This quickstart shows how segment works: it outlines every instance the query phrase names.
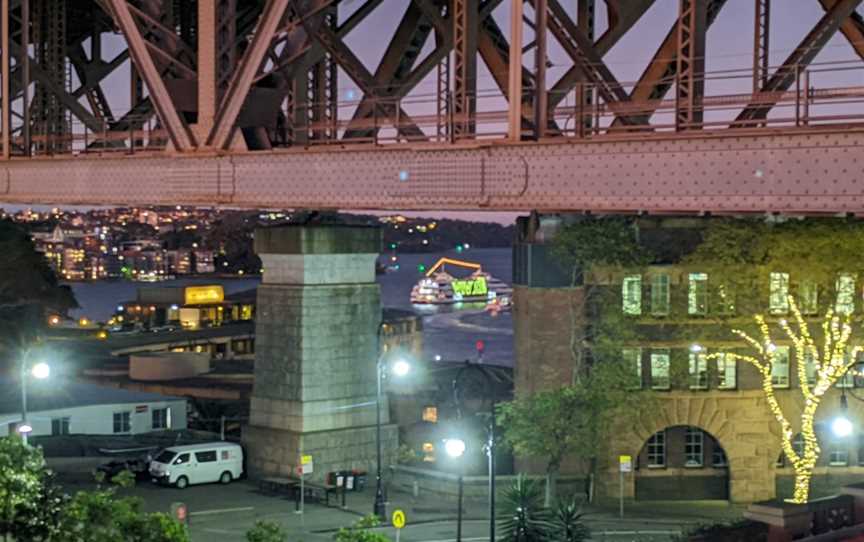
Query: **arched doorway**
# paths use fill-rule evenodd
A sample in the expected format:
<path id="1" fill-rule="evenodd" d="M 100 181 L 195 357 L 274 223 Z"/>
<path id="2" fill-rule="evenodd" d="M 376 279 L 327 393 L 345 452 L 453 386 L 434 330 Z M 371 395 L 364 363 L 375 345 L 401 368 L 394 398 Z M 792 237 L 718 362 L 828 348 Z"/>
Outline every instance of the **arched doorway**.
<path id="1" fill-rule="evenodd" d="M 635 463 L 635 497 L 639 500 L 729 500 L 729 462 L 725 451 L 715 437 L 700 428 L 691 426 L 670 426 L 652 435 L 642 446 Z"/>

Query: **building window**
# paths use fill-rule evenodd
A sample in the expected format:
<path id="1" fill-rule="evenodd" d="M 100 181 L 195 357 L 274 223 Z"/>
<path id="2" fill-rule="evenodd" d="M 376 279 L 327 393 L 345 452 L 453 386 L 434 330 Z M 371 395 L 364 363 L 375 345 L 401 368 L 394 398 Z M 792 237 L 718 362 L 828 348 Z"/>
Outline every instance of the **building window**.
<path id="1" fill-rule="evenodd" d="M 52 434 L 53 436 L 62 435 L 68 435 L 70 432 L 70 417 L 63 417 L 61 418 L 54 418 L 51 420 Z"/>
<path id="2" fill-rule="evenodd" d="M 437 423 L 438 419 L 438 411 L 436 406 L 427 406 L 423 408 L 422 415 L 422 420 L 428 422 L 433 423 Z"/>
<path id="3" fill-rule="evenodd" d="M 835 311 L 839 314 L 844 315 L 854 313 L 855 297 L 855 277 L 847 272 L 838 276 L 835 283 L 836 299 Z"/>
<path id="4" fill-rule="evenodd" d="M 705 352 L 689 352 L 689 385 L 690 389 L 707 389 L 708 385 L 708 380 L 707 361 Z"/>
<path id="5" fill-rule="evenodd" d="M 688 313 L 692 315 L 703 315 L 707 314 L 708 300 L 708 275 L 705 273 L 690 273 L 688 283 Z"/>
<path id="6" fill-rule="evenodd" d="M 789 295 L 789 273 L 770 272 L 769 291 L 769 312 L 772 314 L 784 314 L 788 313 L 789 307 L 788 295 Z"/>
<path id="7" fill-rule="evenodd" d="M 818 314 L 818 285 L 812 281 L 802 281 L 799 287 L 799 309 L 802 314 Z"/>
<path id="8" fill-rule="evenodd" d="M 736 378 L 737 361 L 734 356 L 723 353 L 716 356 L 717 363 L 718 389 L 735 389 L 737 385 Z"/>
<path id="9" fill-rule="evenodd" d="M 117 412 L 113 413 L 113 433 L 127 433 L 131 431 L 130 412 L 126 411 L 127 412 Z"/>
<path id="10" fill-rule="evenodd" d="M 808 384 L 813 386 L 816 382 L 816 365 L 813 351 L 804 351 L 803 357 L 805 365 L 805 372 Z"/>
<path id="11" fill-rule="evenodd" d="M 642 367 L 642 348 L 624 348 L 622 351 L 622 357 L 625 367 L 630 367 L 633 371 L 633 388 L 642 388 L 643 384 Z"/>
<path id="12" fill-rule="evenodd" d="M 771 369 L 771 376 L 772 384 L 778 388 L 789 388 L 790 363 L 789 346 L 776 346 L 774 351 Z"/>
<path id="13" fill-rule="evenodd" d="M 665 316 L 669 314 L 670 306 L 670 276 L 666 273 L 653 275 L 651 279 L 651 314 L 655 316 Z"/>
<path id="14" fill-rule="evenodd" d="M 704 435 L 701 429 L 690 427 L 685 428 L 685 467 L 703 467 L 703 445 Z"/>
<path id="15" fill-rule="evenodd" d="M 422 445 L 423 462 L 435 462 L 435 447 L 431 442 L 427 442 Z"/>
<path id="16" fill-rule="evenodd" d="M 159 429 L 169 429 L 169 408 L 162 408 L 160 409 L 152 409 L 152 429 L 156 430 Z"/>
<path id="17" fill-rule="evenodd" d="M 631 275 L 624 277 L 622 285 L 623 313 L 631 315 L 641 315 L 641 275 Z"/>
<path id="18" fill-rule="evenodd" d="M 719 285 L 717 289 L 717 301 L 716 299 L 718 313 L 725 315 L 731 315 L 735 313 L 734 296 L 725 285 Z"/>
<path id="19" fill-rule="evenodd" d="M 650 359 L 651 363 L 651 389 L 668 390 L 670 387 L 670 355 L 668 349 L 652 350 Z"/>
<path id="20" fill-rule="evenodd" d="M 724 450 L 720 447 L 719 443 L 715 442 L 714 447 L 712 453 L 712 466 L 716 468 L 724 468 L 728 467 L 728 460 Z"/>
<path id="21" fill-rule="evenodd" d="M 833 445 L 829 451 L 829 466 L 848 466 L 849 460 L 849 455 L 848 450 L 844 448 L 839 444 Z"/>
<path id="22" fill-rule="evenodd" d="M 665 468 L 666 461 L 665 431 L 661 431 L 654 434 L 647 442 L 647 451 L 646 451 L 648 467 L 651 468 Z"/>

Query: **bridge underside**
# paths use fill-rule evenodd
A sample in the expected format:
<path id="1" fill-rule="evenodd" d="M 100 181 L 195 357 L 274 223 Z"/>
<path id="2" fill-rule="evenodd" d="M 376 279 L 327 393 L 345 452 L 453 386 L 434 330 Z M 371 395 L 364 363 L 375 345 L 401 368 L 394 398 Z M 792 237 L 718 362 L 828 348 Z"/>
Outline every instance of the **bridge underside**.
<path id="1" fill-rule="evenodd" d="M 794 214 L 864 213 L 864 130 L 834 130 L 828 131 L 806 130 L 778 134 L 733 132 L 728 135 L 643 137 L 598 142 L 556 140 L 548 143 L 476 143 L 455 146 L 405 145 L 371 148 L 319 148 L 220 155 L 149 154 L 64 157 L 13 160 L 0 164 L 0 201 L 11 204 L 172 204 L 270 208 L 458 210 L 462 209 L 674 213 L 749 213 L 778 212 Z"/>

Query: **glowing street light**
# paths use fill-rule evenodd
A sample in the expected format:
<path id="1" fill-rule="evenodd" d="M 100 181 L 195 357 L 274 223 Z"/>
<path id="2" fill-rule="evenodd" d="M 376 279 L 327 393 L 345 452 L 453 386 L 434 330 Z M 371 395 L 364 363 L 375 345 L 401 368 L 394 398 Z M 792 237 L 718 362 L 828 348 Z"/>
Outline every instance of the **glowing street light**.
<path id="1" fill-rule="evenodd" d="M 50 367 L 47 363 L 41 362 L 29 366 L 27 362 L 27 355 L 25 354 L 21 361 L 20 366 L 21 404 L 22 409 L 21 414 L 21 422 L 17 430 L 21 436 L 25 447 L 28 443 L 28 434 L 33 431 L 33 427 L 28 423 L 27 416 L 27 388 L 30 377 L 40 379 L 44 379 L 50 377 Z"/>
<path id="2" fill-rule="evenodd" d="M 376 481 L 376 493 L 373 506 L 373 514 L 382 520 L 386 522 L 386 510 L 382 479 L 382 443 L 381 434 L 382 424 L 381 407 L 383 400 L 383 382 L 388 373 L 399 378 L 406 376 L 411 370 L 411 364 L 403 358 L 398 359 L 388 367 L 385 361 L 386 348 L 383 344 L 382 335 L 388 324 L 382 323 L 378 329 L 377 338 L 379 355 L 376 365 L 377 386 L 376 403 L 376 458 L 377 462 Z"/>
<path id="3" fill-rule="evenodd" d="M 851 434 L 853 430 L 853 426 L 851 421 L 846 417 L 842 415 L 833 420 L 831 427 L 833 434 L 839 438 L 843 438 L 847 437 Z"/>
<path id="4" fill-rule="evenodd" d="M 31 375 L 38 379 L 44 379 L 50 377 L 50 367 L 47 363 L 41 362 L 34 365 L 31 369 Z"/>
<path id="5" fill-rule="evenodd" d="M 456 460 L 460 459 L 464 454 L 466 450 L 466 445 L 465 441 L 459 438 L 451 438 L 444 441 L 444 446 L 446 454 L 450 457 Z M 462 519 L 463 497 L 463 471 L 464 467 L 460 465 L 458 480 L 458 493 L 457 526 L 456 542 L 462 542 Z"/>
<path id="6" fill-rule="evenodd" d="M 462 439 L 456 438 L 444 440 L 445 450 L 448 456 L 455 458 L 459 458 L 463 456 L 466 449 L 466 443 Z"/>
<path id="7" fill-rule="evenodd" d="M 411 370 L 411 365 L 405 359 L 400 359 L 393 363 L 392 367 L 392 371 L 395 376 L 402 377 L 406 376 Z"/>

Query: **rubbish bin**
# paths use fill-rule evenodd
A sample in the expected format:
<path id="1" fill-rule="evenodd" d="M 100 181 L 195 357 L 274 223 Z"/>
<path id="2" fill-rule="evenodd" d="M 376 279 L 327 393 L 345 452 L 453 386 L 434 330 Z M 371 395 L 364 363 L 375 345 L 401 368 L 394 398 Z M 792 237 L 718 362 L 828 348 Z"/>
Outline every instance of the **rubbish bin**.
<path id="1" fill-rule="evenodd" d="M 354 481 L 354 491 L 363 491 L 367 483 L 368 476 L 365 471 L 358 471 L 353 471 Z"/>

